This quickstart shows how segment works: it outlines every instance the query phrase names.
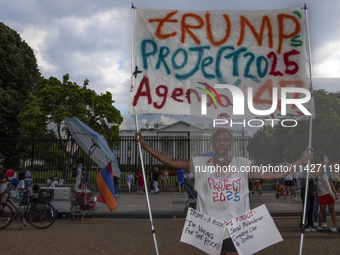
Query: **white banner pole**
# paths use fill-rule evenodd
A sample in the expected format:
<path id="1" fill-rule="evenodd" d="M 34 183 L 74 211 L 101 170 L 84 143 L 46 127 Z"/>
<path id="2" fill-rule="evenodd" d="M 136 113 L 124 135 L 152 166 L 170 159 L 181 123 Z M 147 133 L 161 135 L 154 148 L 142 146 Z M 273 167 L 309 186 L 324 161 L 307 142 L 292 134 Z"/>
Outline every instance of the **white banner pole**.
<path id="1" fill-rule="evenodd" d="M 147 203 L 149 216 L 150 220 L 151 230 L 153 237 L 156 253 L 158 255 L 159 255 L 158 247 L 155 232 L 152 215 L 147 186 L 147 181 L 145 173 L 143 158 L 142 151 L 140 143 L 138 143 L 139 152 L 141 163 L 142 173 L 143 175 L 145 192 Z M 134 15 L 135 7 L 133 3 L 132 4 L 131 8 L 132 10 L 132 44 L 131 65 L 131 71 L 132 77 L 131 90 L 133 89 L 134 85 L 134 79 L 133 75 L 134 69 L 133 70 L 134 64 Z M 138 123 L 137 114 L 135 114 L 135 121 L 136 129 L 137 135 L 139 130 L 138 126 Z M 136 68 L 136 75 L 138 74 L 137 71 L 138 71 Z M 137 163 L 139 162 L 134 162 Z"/>
<path id="2" fill-rule="evenodd" d="M 159 254 L 158 249 L 157 243 L 154 226 L 152 216 L 150 204 L 149 199 L 148 191 L 147 186 L 147 182 L 144 167 L 142 151 L 140 143 L 138 143 L 140 157 L 142 170 L 143 175 L 145 192 L 148 208 L 149 215 L 151 227 L 153 237 L 155 246 L 156 252 L 157 255 Z M 135 116 L 135 120 L 137 133 L 138 133 L 138 126 L 137 113 Z"/>
<path id="3" fill-rule="evenodd" d="M 308 164 L 307 162 L 308 168 L 306 177 L 305 192 L 304 203 L 302 219 L 301 233 L 300 244 L 299 255 L 302 255 L 305 229 L 305 222 L 307 205 L 308 195 L 309 177 L 310 159 L 308 159 Z M 307 43 L 309 58 L 309 73 L 310 85 L 310 89 L 312 96 L 313 97 L 312 76 L 311 54 L 310 39 L 309 31 L 308 14 L 307 7 L 305 3 L 304 5 L 304 9 L 306 21 L 307 39 Z M 311 150 L 312 140 L 312 126 L 314 107 L 313 99 L 312 97 L 311 102 L 311 108 L 310 106 L 311 113 L 309 127 L 309 147 Z"/>

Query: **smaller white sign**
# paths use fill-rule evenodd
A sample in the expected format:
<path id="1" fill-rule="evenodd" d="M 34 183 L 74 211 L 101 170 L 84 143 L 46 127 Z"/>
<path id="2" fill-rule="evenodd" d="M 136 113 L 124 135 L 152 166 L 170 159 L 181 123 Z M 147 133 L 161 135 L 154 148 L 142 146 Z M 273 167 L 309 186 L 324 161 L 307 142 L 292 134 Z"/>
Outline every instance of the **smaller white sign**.
<path id="1" fill-rule="evenodd" d="M 276 226 L 265 205 L 262 205 L 237 217 L 228 221 L 227 224 L 227 228 L 231 236 L 233 242 L 239 254 L 242 255 L 242 254 L 246 255 L 255 253 L 267 247 L 283 240 Z"/>
<path id="2" fill-rule="evenodd" d="M 214 254 L 219 255 L 222 247 L 223 239 L 224 234 L 226 230 L 226 225 L 223 221 L 210 217 L 203 213 L 199 212 L 192 208 L 189 207 L 185 223 L 180 241 L 192 245 L 205 252 L 209 254 Z"/>

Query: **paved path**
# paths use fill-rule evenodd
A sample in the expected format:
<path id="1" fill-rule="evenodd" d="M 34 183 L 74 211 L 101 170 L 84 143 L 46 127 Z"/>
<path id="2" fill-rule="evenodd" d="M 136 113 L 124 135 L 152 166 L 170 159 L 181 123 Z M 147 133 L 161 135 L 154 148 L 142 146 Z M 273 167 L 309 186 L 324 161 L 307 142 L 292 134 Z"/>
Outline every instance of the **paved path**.
<path id="1" fill-rule="evenodd" d="M 150 228 L 150 224 L 148 220 L 142 219 L 90 219 L 86 218 L 82 221 L 78 220 L 74 221 L 59 218 L 51 227 L 45 230 L 38 230 L 29 225 L 20 231 L 20 221 L 16 220 L 7 228 L 0 231 L 1 240 L 3 244 L 1 250 L 1 255 L 42 254 L 47 254 L 51 255 L 60 254 L 66 255 L 70 254 L 77 255 L 81 255 L 86 254 L 91 255 L 112 254 L 117 255 L 144 254 L 148 255 L 155 254 L 155 248 Z M 154 222 L 159 253 L 160 255 L 174 254 L 199 255 L 204 253 L 194 247 L 180 242 L 181 235 L 184 223 L 184 219 L 156 219 Z M 261 255 L 286 254 L 298 254 L 300 241 L 300 233 L 297 227 L 300 219 L 292 218 L 276 218 L 274 220 L 284 240 L 257 253 Z M 340 254 L 340 248 L 339 244 L 340 232 L 335 233 L 327 232 L 307 232 L 304 237 L 304 250 L 303 254 L 309 255 L 326 254 Z"/>
<path id="2" fill-rule="evenodd" d="M 145 194 L 140 194 L 136 192 L 126 193 L 128 192 L 122 192 L 117 198 L 117 209 L 112 212 L 108 210 L 105 204 L 98 203 L 98 208 L 95 213 L 95 218 L 149 218 L 149 217 Z M 256 193 L 250 197 L 251 208 L 255 208 L 263 204 L 265 204 L 273 217 L 300 216 L 302 209 L 302 205 L 301 198 L 297 195 L 296 199 L 284 199 L 284 196 L 277 199 L 275 197 L 276 191 L 266 191 L 260 195 Z M 180 195 L 174 192 L 166 192 L 157 194 L 149 193 L 149 197 L 153 218 L 161 218 L 166 219 L 173 218 L 174 214 L 178 218 L 185 218 L 186 216 L 185 211 L 184 213 L 185 204 L 188 198 L 187 194 Z M 335 211 L 340 213 L 340 201 L 336 201 Z"/>
<path id="3" fill-rule="evenodd" d="M 0 238 L 5 244 L 1 250 L 1 254 L 64 254 L 97 254 L 156 254 L 152 236 L 145 195 L 134 192 L 130 193 L 123 192 L 117 198 L 117 209 L 110 213 L 105 204 L 98 203 L 98 208 L 95 212 L 95 218 L 86 218 L 82 221 L 78 220 L 72 221 L 68 218 L 64 219 L 58 218 L 54 225 L 45 230 L 38 230 L 29 225 L 19 231 L 21 220 L 16 220 L 7 228 L 0 231 Z M 157 241 L 160 254 L 205 254 L 199 250 L 179 241 L 181 236 L 184 223 L 184 207 L 188 196 L 172 192 L 155 194 L 150 193 L 149 197 L 153 215 Z M 288 217 L 292 215 L 300 215 L 302 207 L 300 198 L 292 199 L 275 198 L 275 191 L 266 191 L 261 196 L 257 193 L 250 198 L 252 208 L 265 204 L 272 216 L 286 216 L 282 218 L 273 218 L 282 236 L 284 241 L 267 248 L 257 253 L 267 255 L 288 253 L 293 254 L 298 254 L 300 241 L 299 217 Z M 340 247 L 339 243 L 340 233 L 326 232 L 306 232 L 304 240 L 304 254 L 312 255 L 317 254 L 340 254 Z M 336 204 L 336 211 L 340 212 L 339 200 Z M 331 226 L 330 217 L 328 217 L 327 225 Z M 172 219 L 175 214 L 176 219 Z"/>

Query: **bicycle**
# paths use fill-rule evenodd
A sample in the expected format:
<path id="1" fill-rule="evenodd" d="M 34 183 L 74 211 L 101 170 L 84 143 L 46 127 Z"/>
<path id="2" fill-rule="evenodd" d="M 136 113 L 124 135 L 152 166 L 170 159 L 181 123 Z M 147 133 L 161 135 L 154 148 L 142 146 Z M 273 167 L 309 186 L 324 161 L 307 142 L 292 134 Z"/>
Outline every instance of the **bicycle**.
<path id="1" fill-rule="evenodd" d="M 34 227 L 38 229 L 45 229 L 51 226 L 54 222 L 57 216 L 57 213 L 54 207 L 50 204 L 46 202 L 42 201 L 33 201 L 33 196 L 29 195 L 25 197 L 27 197 L 27 201 L 20 200 L 12 196 L 10 192 L 7 190 L 2 194 L 8 194 L 6 200 L 1 203 L 0 210 L 0 230 L 5 228 L 9 226 L 12 222 L 15 215 L 13 208 L 20 217 L 23 223 L 19 231 L 23 228 L 22 227 L 27 225 L 27 221 Z M 18 202 L 19 206 L 16 206 L 13 201 Z"/>

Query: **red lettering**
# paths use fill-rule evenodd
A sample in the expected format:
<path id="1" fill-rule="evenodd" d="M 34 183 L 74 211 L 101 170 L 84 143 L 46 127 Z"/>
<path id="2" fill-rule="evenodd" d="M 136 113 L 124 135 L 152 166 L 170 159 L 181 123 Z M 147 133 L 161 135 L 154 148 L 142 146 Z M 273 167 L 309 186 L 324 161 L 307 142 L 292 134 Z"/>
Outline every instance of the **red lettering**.
<path id="1" fill-rule="evenodd" d="M 215 109 L 218 107 L 214 104 L 214 103 L 213 99 L 209 96 L 207 96 L 207 107 L 210 107 L 212 104 Z"/>
<path id="2" fill-rule="evenodd" d="M 201 102 L 201 100 L 199 96 L 199 92 L 198 94 L 197 90 L 193 89 L 188 89 L 186 92 L 186 97 L 189 104 L 191 104 L 191 101 L 190 94 L 193 93 L 196 95 L 198 102 Z"/>
<path id="3" fill-rule="evenodd" d="M 233 225 L 233 223 L 231 219 L 230 221 L 228 221 L 225 223 L 228 227 L 229 223 L 232 227 Z M 237 218 L 236 217 L 236 219 L 237 219 Z"/>
<path id="4" fill-rule="evenodd" d="M 292 55 L 297 55 L 301 52 L 294 50 L 287 52 L 283 54 L 284 58 L 284 62 L 286 66 L 286 68 L 285 73 L 288 74 L 292 75 L 297 73 L 299 69 L 299 68 L 298 64 L 294 61 L 289 60 L 289 57 Z M 293 66 L 293 68 L 291 69 L 288 68 L 291 66 Z"/>
<path id="5" fill-rule="evenodd" d="M 177 98 L 184 95 L 184 92 L 182 88 L 175 88 L 171 96 L 171 99 L 172 97 L 175 101 L 182 102 L 184 101 L 181 99 L 179 99 Z"/>
<path id="6" fill-rule="evenodd" d="M 219 191 L 223 190 L 224 187 L 223 182 L 217 181 L 213 180 L 215 179 L 208 178 L 208 183 L 211 189 L 216 190 L 214 191 Z"/>
<path id="7" fill-rule="evenodd" d="M 223 191 L 224 189 L 224 184 L 221 180 L 220 182 L 219 180 L 218 185 L 219 190 Z"/>
<path id="8" fill-rule="evenodd" d="M 221 103 L 223 104 L 220 106 L 224 107 L 233 106 L 233 105 L 230 100 L 228 96 L 222 95 L 220 95 L 221 100 L 222 102 L 222 98 L 224 98 L 226 102 L 226 104 Z M 220 103 L 219 100 L 218 102 Z"/>
<path id="9" fill-rule="evenodd" d="M 295 87 L 302 88 L 303 86 L 303 81 L 301 80 L 286 80 L 288 81 L 281 79 L 278 83 L 280 87 L 287 87 L 287 85 L 293 85 Z M 293 99 L 297 99 L 300 98 L 301 93 L 293 93 Z M 278 109 L 281 110 L 281 100 L 278 100 Z M 291 105 L 292 109 L 293 109 L 297 108 L 295 104 L 293 104 Z"/>
<path id="10" fill-rule="evenodd" d="M 225 188 L 226 191 L 231 190 L 232 186 L 232 184 L 227 184 L 226 183 Z"/>
<path id="11" fill-rule="evenodd" d="M 214 182 L 213 185 L 213 189 L 219 191 L 220 191 L 218 187 L 218 182 Z"/>
<path id="12" fill-rule="evenodd" d="M 273 91 L 272 89 L 273 87 L 272 81 L 273 80 L 269 79 L 265 81 L 265 82 L 258 90 L 255 94 L 253 98 L 253 103 L 256 104 L 268 104 L 272 105 Z M 281 79 L 277 84 L 281 87 L 287 87 L 288 85 L 292 85 L 295 87 L 303 88 L 303 81 L 301 80 L 285 80 Z M 261 96 L 266 92 L 264 91 L 268 91 L 270 95 L 271 99 L 261 99 Z M 293 99 L 297 99 L 300 98 L 301 93 L 294 93 L 293 95 Z M 278 110 L 281 110 L 281 100 L 278 100 L 278 102 L 277 106 Z M 292 109 L 298 108 L 296 106 L 296 105 L 291 105 Z"/>
<path id="13" fill-rule="evenodd" d="M 267 55 L 269 59 L 270 58 L 273 57 L 273 60 L 270 73 L 268 74 L 275 76 L 283 76 L 283 75 L 280 71 L 276 71 L 277 59 L 277 57 L 275 53 L 273 52 L 271 52 Z"/>
<path id="14" fill-rule="evenodd" d="M 220 193 L 220 199 L 221 203 L 222 201 L 226 201 L 226 198 L 223 193 Z"/>
<path id="15" fill-rule="evenodd" d="M 214 194 L 213 198 L 213 202 L 215 202 L 219 201 L 218 197 L 218 193 L 217 192 L 213 192 L 213 196 Z"/>
<path id="16" fill-rule="evenodd" d="M 142 80 L 141 81 L 136 94 L 133 101 L 133 106 L 136 106 L 140 97 L 146 96 L 148 100 L 148 102 L 149 106 L 152 102 L 152 100 L 150 90 L 149 81 L 148 77 L 144 76 Z M 143 91 L 143 88 L 145 84 L 145 91 Z"/>
<path id="17" fill-rule="evenodd" d="M 156 89 L 156 93 L 159 97 L 163 97 L 163 100 L 159 106 L 155 101 L 153 104 L 153 106 L 157 109 L 161 109 L 165 105 L 167 96 L 168 90 L 167 86 L 163 85 L 159 85 Z M 163 92 L 161 92 L 161 89 L 163 89 Z"/>
<path id="18" fill-rule="evenodd" d="M 272 105 L 273 91 L 272 89 L 273 87 L 272 81 L 273 80 L 269 79 L 265 81 L 265 82 L 258 90 L 255 94 L 253 98 L 253 103 L 256 104 L 268 104 Z M 268 91 L 270 95 L 271 99 L 261 99 L 261 96 L 265 93 L 263 92 Z M 280 104 L 278 104 L 278 109 L 280 106 Z"/>
<path id="19" fill-rule="evenodd" d="M 214 183 L 214 179 L 208 178 L 208 183 L 210 188 L 212 188 L 211 184 Z"/>
<path id="20" fill-rule="evenodd" d="M 241 188 L 241 182 L 239 178 L 238 180 L 234 180 L 232 184 L 233 186 L 233 190 L 236 192 L 240 192 Z"/>

